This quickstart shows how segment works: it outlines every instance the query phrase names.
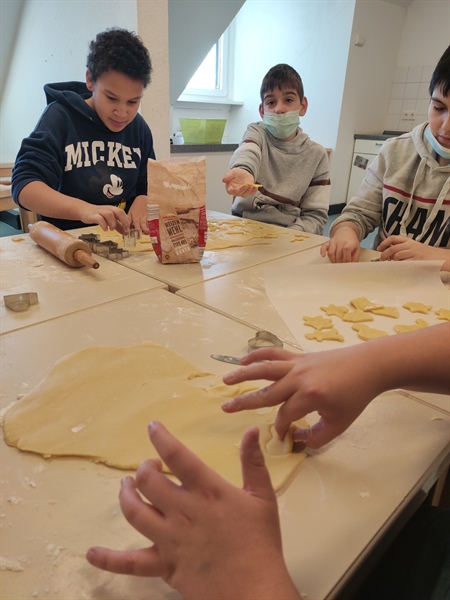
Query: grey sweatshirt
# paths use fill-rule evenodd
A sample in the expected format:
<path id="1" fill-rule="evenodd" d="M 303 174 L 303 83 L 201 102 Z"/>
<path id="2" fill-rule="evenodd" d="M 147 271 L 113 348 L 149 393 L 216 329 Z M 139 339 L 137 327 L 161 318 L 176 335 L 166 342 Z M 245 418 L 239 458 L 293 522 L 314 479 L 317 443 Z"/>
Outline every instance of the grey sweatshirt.
<path id="1" fill-rule="evenodd" d="M 349 202 L 330 229 L 330 234 L 338 223 L 349 221 L 356 223 L 360 230 L 360 241 L 379 226 L 378 234 L 374 244 L 375 249 L 383 239 L 391 235 L 403 235 L 432 246 L 450 248 L 450 166 L 440 166 L 429 143 L 423 135 L 428 123 L 424 123 L 414 128 L 411 132 L 385 141 L 377 157 L 369 166 L 365 177 L 356 195 Z"/>
<path id="2" fill-rule="evenodd" d="M 253 175 L 255 181 L 263 186 L 254 194 L 246 198 L 238 197 L 234 198 L 232 209 L 234 214 L 254 220 L 293 228 L 297 230 L 322 235 L 327 220 L 330 188 L 328 158 L 325 148 L 314 142 L 299 128 L 296 137 L 286 143 L 274 137 L 267 131 L 262 122 L 250 124 L 241 143 L 232 156 L 229 168 L 243 168 Z"/>

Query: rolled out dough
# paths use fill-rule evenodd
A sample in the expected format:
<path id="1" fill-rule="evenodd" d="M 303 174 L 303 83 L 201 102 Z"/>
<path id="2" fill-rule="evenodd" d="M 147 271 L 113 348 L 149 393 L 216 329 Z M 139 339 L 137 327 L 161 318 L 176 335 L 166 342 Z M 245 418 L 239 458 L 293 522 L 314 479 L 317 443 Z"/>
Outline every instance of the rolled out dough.
<path id="1" fill-rule="evenodd" d="M 260 426 L 260 441 L 271 476 L 274 489 L 278 491 L 305 457 L 305 453 L 291 453 L 280 456 L 272 456 L 265 451 L 277 408 L 261 411 L 245 411 L 234 414 L 224 414 L 220 406 L 225 399 L 255 388 L 255 384 L 225 387 L 219 376 L 202 372 L 186 359 L 162 346 L 148 342 L 137 345 L 124 347 L 95 347 L 86 349 L 62 358 L 32 392 L 12 406 L 4 416 L 4 432 L 7 445 L 46 456 L 79 456 L 117 468 L 135 470 L 143 459 L 158 456 L 147 436 L 147 424 L 154 419 L 163 422 L 168 429 L 204 461 L 232 483 L 241 487 L 242 483 L 239 448 L 243 432 L 252 425 Z"/>
<path id="2" fill-rule="evenodd" d="M 223 220 L 211 218 L 208 221 L 208 230 L 206 250 L 213 251 L 235 247 L 241 247 L 255 245 L 268 245 L 272 244 L 272 240 L 289 233 L 284 228 L 277 226 L 258 222 L 247 219 L 233 219 Z M 101 241 L 112 241 L 118 244 L 118 248 L 124 248 L 123 236 L 116 231 L 105 232 L 98 226 L 93 232 L 99 236 Z M 153 247 L 149 235 L 143 234 L 136 244 L 136 247 L 127 249 L 132 253 L 141 252 L 153 252 Z M 291 241 L 303 241 L 292 238 Z M 306 235 L 305 238 L 310 237 Z"/>

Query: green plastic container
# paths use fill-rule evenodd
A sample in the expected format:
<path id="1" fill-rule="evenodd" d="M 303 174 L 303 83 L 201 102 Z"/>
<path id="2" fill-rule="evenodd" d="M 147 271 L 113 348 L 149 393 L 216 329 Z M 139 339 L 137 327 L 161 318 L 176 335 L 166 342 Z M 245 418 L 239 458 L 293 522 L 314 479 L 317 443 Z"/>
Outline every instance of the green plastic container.
<path id="1" fill-rule="evenodd" d="M 185 144 L 221 144 L 223 135 L 227 120 L 225 119 L 202 119 L 180 118 L 179 121 Z"/>

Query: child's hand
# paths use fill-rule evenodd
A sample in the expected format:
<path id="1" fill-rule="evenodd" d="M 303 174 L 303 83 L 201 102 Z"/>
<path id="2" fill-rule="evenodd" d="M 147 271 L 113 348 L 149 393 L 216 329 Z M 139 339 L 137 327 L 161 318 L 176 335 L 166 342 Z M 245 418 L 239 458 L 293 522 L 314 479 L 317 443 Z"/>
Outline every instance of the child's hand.
<path id="1" fill-rule="evenodd" d="M 380 243 L 377 250 L 382 253 L 380 257 L 382 261 L 389 260 L 401 261 L 406 260 L 438 260 L 442 259 L 448 263 L 450 259 L 450 251 L 446 249 L 430 246 L 410 238 L 398 235 L 394 235 L 388 237 Z M 448 266 L 447 268 L 443 270 L 448 270 Z"/>
<path id="2" fill-rule="evenodd" d="M 247 197 L 253 195 L 259 186 L 256 185 L 254 178 L 247 170 L 239 168 L 234 168 L 227 172 L 221 181 L 226 184 L 225 185 L 227 193 L 232 196 Z"/>
<path id="3" fill-rule="evenodd" d="M 95 205 L 84 202 L 80 214 L 79 220 L 86 224 L 98 224 L 104 231 L 111 230 L 115 230 L 127 234 L 130 228 L 130 219 L 123 209 L 115 206 L 105 205 Z"/>
<path id="4" fill-rule="evenodd" d="M 306 443 L 310 448 L 318 448 L 327 443 L 347 429 L 365 408 L 372 398 L 381 391 L 380 379 L 373 368 L 372 360 L 367 360 L 358 345 L 343 349 L 299 354 L 280 349 L 270 348 L 263 348 L 253 351 L 241 359 L 242 367 L 223 376 L 224 383 L 232 385 L 251 380 L 267 380 L 275 382 L 268 386 L 239 396 L 222 404 L 222 409 L 228 413 L 265 407 L 280 405 L 275 420 L 275 428 L 282 440 L 291 424 L 317 410 L 321 418 L 318 423 L 307 429 L 296 428 L 293 432 L 294 441 Z"/>
<path id="5" fill-rule="evenodd" d="M 333 231 L 330 240 L 322 245 L 320 253 L 322 257 L 327 255 L 331 263 L 337 263 L 358 262 L 361 249 L 358 234 L 358 226 L 350 222 L 344 222 L 337 225 Z"/>
<path id="6" fill-rule="evenodd" d="M 116 551 L 103 548 L 90 548 L 87 554 L 88 561 L 95 566 L 111 572 L 162 578 L 181 593 L 186 600 L 202 598 L 278 599 L 289 600 L 300 598 L 289 577 L 283 560 L 277 502 L 258 442 L 258 432 L 256 428 L 249 429 L 243 436 L 240 450 L 245 488 L 241 489 L 228 483 L 169 433 L 161 423 L 153 423 L 149 428 L 150 438 L 161 458 L 181 483 L 177 484 L 163 474 L 161 460 L 145 460 L 138 468 L 135 480 L 130 476 L 123 480 L 120 495 L 120 504 L 125 517 L 134 528 L 154 543 L 148 547 L 134 550 Z"/>
<path id="7" fill-rule="evenodd" d="M 148 199 L 146 195 L 141 195 L 136 197 L 128 213 L 128 215 L 131 221 L 131 225 L 135 228 L 140 230 L 147 234 L 149 233 L 148 225 L 147 210 L 147 203 Z"/>

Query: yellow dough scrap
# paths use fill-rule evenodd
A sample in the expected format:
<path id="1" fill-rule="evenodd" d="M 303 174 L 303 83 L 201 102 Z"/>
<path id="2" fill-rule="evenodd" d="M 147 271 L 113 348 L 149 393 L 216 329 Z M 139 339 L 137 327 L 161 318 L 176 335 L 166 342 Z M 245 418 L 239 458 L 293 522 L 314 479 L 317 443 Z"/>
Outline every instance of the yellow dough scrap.
<path id="1" fill-rule="evenodd" d="M 369 311 L 373 314 L 393 318 L 398 318 L 399 316 L 399 311 L 397 307 L 392 307 L 384 306 L 384 307 L 377 309 L 372 309 Z"/>
<path id="2" fill-rule="evenodd" d="M 394 326 L 394 330 L 398 333 L 402 333 L 406 332 L 413 331 L 423 328 L 428 327 L 430 323 L 428 323 L 422 319 L 416 319 L 415 323 L 410 325 L 398 325 Z"/>
<path id="3" fill-rule="evenodd" d="M 269 428 L 270 439 L 266 444 L 266 451 L 269 455 L 276 456 L 280 456 L 288 454 L 292 452 L 293 444 L 292 431 L 289 429 L 286 434 L 284 439 L 280 440 L 276 431 L 274 425 L 270 425 Z"/>
<path id="4" fill-rule="evenodd" d="M 365 297 L 359 297 L 350 300 L 350 302 L 354 308 L 364 311 L 372 311 L 375 309 L 381 309 L 384 305 L 378 303 L 374 303 Z"/>
<path id="5" fill-rule="evenodd" d="M 332 328 L 333 326 L 332 320 L 328 318 L 324 318 L 323 316 L 319 315 L 320 316 L 311 317 L 307 316 L 303 317 L 306 326 L 310 326 L 317 330 L 328 329 Z"/>
<path id="6" fill-rule="evenodd" d="M 354 324 L 352 327 L 353 330 L 357 331 L 359 337 L 365 341 L 366 341 L 380 337 L 388 336 L 388 333 L 384 331 L 372 328 L 367 325 L 363 324 Z"/>
<path id="7" fill-rule="evenodd" d="M 208 381 L 201 387 L 203 372 L 183 357 L 160 345 L 147 342 L 138 345 L 123 347 L 91 347 L 63 358 L 55 364 L 42 382 L 29 394 L 12 405 L 3 417 L 4 437 L 8 445 L 49 457 L 77 456 L 120 469 L 135 470 L 143 459 L 158 457 L 148 438 L 147 426 L 150 421 L 160 421 L 177 437 L 206 463 L 235 485 L 242 486 L 239 446 L 244 431 L 255 424 L 265 433 L 274 420 L 274 412 L 243 411 L 235 414 L 225 414 L 221 408 L 221 403 L 232 394 L 237 395 L 243 391 L 238 384 L 224 396 L 221 388 Z M 272 456 L 265 452 L 265 445 L 261 444 L 275 490 L 279 490 L 307 455 L 291 453 L 284 456 Z"/>
<path id="8" fill-rule="evenodd" d="M 310 238 L 310 236 L 306 234 L 302 233 L 298 233 L 293 236 L 290 241 L 293 242 L 301 242 Z"/>
<path id="9" fill-rule="evenodd" d="M 306 334 L 305 335 L 306 338 L 312 340 L 316 340 L 320 342 L 327 340 L 331 341 L 335 341 L 344 342 L 344 337 L 334 328 L 328 329 L 322 331 L 316 330 L 314 332 Z"/>
<path id="10" fill-rule="evenodd" d="M 344 306 L 339 306 L 332 304 L 327 305 L 329 306 L 320 306 L 320 309 L 324 311 L 327 315 L 328 316 L 337 316 L 341 318 L 349 311 L 348 307 Z"/>
<path id="11" fill-rule="evenodd" d="M 361 322 L 372 321 L 374 320 L 372 315 L 360 309 L 355 310 L 347 313 L 343 315 L 342 320 L 355 323 Z"/>
<path id="12" fill-rule="evenodd" d="M 432 306 L 423 304 L 424 303 L 416 302 L 408 302 L 404 304 L 403 303 L 403 307 L 411 312 L 416 313 L 420 313 L 427 314 L 432 308 Z"/>
<path id="13" fill-rule="evenodd" d="M 450 310 L 448 309 L 440 308 L 439 310 L 435 311 L 435 315 L 436 314 L 438 319 L 443 320 L 449 320 L 450 322 Z"/>

